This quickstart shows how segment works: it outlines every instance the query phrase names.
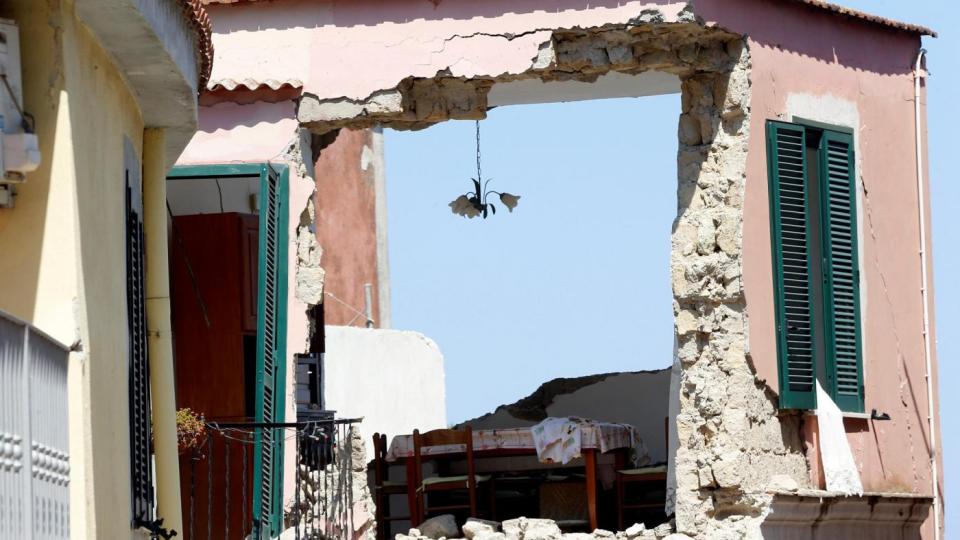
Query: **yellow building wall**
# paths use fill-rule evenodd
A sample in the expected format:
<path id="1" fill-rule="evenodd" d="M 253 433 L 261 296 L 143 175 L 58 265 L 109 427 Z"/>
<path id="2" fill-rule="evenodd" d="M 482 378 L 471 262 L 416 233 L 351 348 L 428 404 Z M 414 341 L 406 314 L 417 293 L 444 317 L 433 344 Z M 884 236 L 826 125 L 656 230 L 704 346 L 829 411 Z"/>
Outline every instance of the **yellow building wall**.
<path id="1" fill-rule="evenodd" d="M 35 116 L 43 163 L 17 190 L 16 208 L 0 212 L 0 308 L 32 323 L 67 345 L 77 343 L 77 351 L 71 354 L 69 373 L 71 480 L 71 528 L 73 538 L 119 538 L 144 537 L 130 530 L 130 490 L 127 374 L 128 349 L 125 280 L 125 240 L 124 137 L 128 138 L 140 159 L 142 155 L 143 122 L 136 102 L 123 78 L 89 30 L 76 18 L 71 1 L 9 0 L 0 4 L 0 16 L 18 22 L 22 47 L 24 109 Z"/>

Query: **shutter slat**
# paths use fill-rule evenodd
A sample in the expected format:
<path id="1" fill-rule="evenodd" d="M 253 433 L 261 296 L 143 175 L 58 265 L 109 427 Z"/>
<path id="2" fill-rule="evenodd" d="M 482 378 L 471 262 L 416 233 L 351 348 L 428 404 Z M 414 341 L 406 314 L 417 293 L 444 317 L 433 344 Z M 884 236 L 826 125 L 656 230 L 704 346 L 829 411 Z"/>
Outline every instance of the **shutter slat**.
<path id="1" fill-rule="evenodd" d="M 806 134 L 803 127 L 779 122 L 767 122 L 767 139 L 771 208 L 775 293 L 777 308 L 777 324 L 780 400 L 780 408 L 815 409 L 815 350 L 813 344 L 813 318 L 809 264 L 809 230 L 807 222 L 808 193 L 806 183 Z"/>
<path id="2" fill-rule="evenodd" d="M 826 195 L 822 205 L 822 220 L 825 282 L 824 291 L 828 386 L 834 400 L 840 409 L 849 412 L 863 412 L 864 408 L 858 271 L 855 164 L 852 135 L 825 130 L 820 144 L 821 170 L 826 172 L 821 179 L 821 192 Z"/>

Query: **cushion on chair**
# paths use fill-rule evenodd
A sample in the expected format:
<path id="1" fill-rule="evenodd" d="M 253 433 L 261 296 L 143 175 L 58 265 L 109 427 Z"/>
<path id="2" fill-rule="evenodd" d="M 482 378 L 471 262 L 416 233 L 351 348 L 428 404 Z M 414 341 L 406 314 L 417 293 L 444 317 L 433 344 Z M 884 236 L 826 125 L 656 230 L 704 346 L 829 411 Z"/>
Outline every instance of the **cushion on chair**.
<path id="1" fill-rule="evenodd" d="M 461 475 L 463 476 L 432 477 L 423 479 L 422 486 L 426 486 L 445 483 L 462 482 L 466 485 L 468 479 L 468 475 Z M 475 475 L 475 482 L 478 483 L 488 481 L 492 478 L 488 475 Z"/>
<path id="2" fill-rule="evenodd" d="M 654 466 L 631 469 L 623 470 L 618 470 L 617 473 L 620 474 L 633 476 L 634 475 L 640 475 L 660 473 L 667 473 L 667 465 L 660 465 L 658 466 Z"/>
<path id="3" fill-rule="evenodd" d="M 384 481 L 382 484 L 383 487 L 401 487 L 406 486 L 406 482 L 404 481 L 391 481 L 387 480 L 389 481 Z"/>

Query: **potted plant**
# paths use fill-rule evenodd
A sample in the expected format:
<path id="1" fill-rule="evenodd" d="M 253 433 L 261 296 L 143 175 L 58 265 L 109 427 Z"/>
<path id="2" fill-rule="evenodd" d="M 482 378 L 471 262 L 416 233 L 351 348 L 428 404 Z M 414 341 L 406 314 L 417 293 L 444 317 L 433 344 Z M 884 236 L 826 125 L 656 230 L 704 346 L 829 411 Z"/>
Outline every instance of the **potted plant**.
<path id="1" fill-rule="evenodd" d="M 194 453 L 199 451 L 205 443 L 208 435 L 206 425 L 203 416 L 199 415 L 189 408 L 182 408 L 177 411 L 176 416 L 178 447 L 178 451 L 180 455 L 185 455 Z"/>

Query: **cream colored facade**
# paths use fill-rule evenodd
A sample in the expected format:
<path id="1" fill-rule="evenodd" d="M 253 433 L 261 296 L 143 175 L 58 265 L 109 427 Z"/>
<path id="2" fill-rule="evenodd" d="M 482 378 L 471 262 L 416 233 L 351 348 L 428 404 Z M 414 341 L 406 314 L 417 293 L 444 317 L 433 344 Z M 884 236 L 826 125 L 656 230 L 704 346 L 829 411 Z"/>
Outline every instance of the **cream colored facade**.
<path id="1" fill-rule="evenodd" d="M 0 16 L 18 24 L 22 49 L 23 109 L 35 117 L 42 164 L 16 187 L 15 207 L 0 212 L 0 308 L 30 323 L 65 344 L 72 345 L 68 377 L 70 428 L 70 526 L 72 538 L 110 538 L 147 537 L 131 528 L 128 392 L 128 346 L 125 235 L 125 176 L 128 168 L 144 180 L 144 191 L 155 195 L 167 169 L 196 127 L 197 90 L 203 69 L 202 9 L 182 0 L 157 0 L 144 9 L 137 1 L 17 0 L 2 3 Z M 179 528 L 179 480 L 177 472 L 172 390 L 156 386 L 165 379 L 154 375 L 155 480 L 166 528 Z M 158 244 L 167 249 L 164 227 L 148 240 L 148 256 Z M 149 319 L 148 328 L 169 328 L 169 320 Z M 160 372 L 169 359 L 159 355 L 151 369 Z M 164 504 L 164 492 L 177 494 L 176 505 Z"/>

